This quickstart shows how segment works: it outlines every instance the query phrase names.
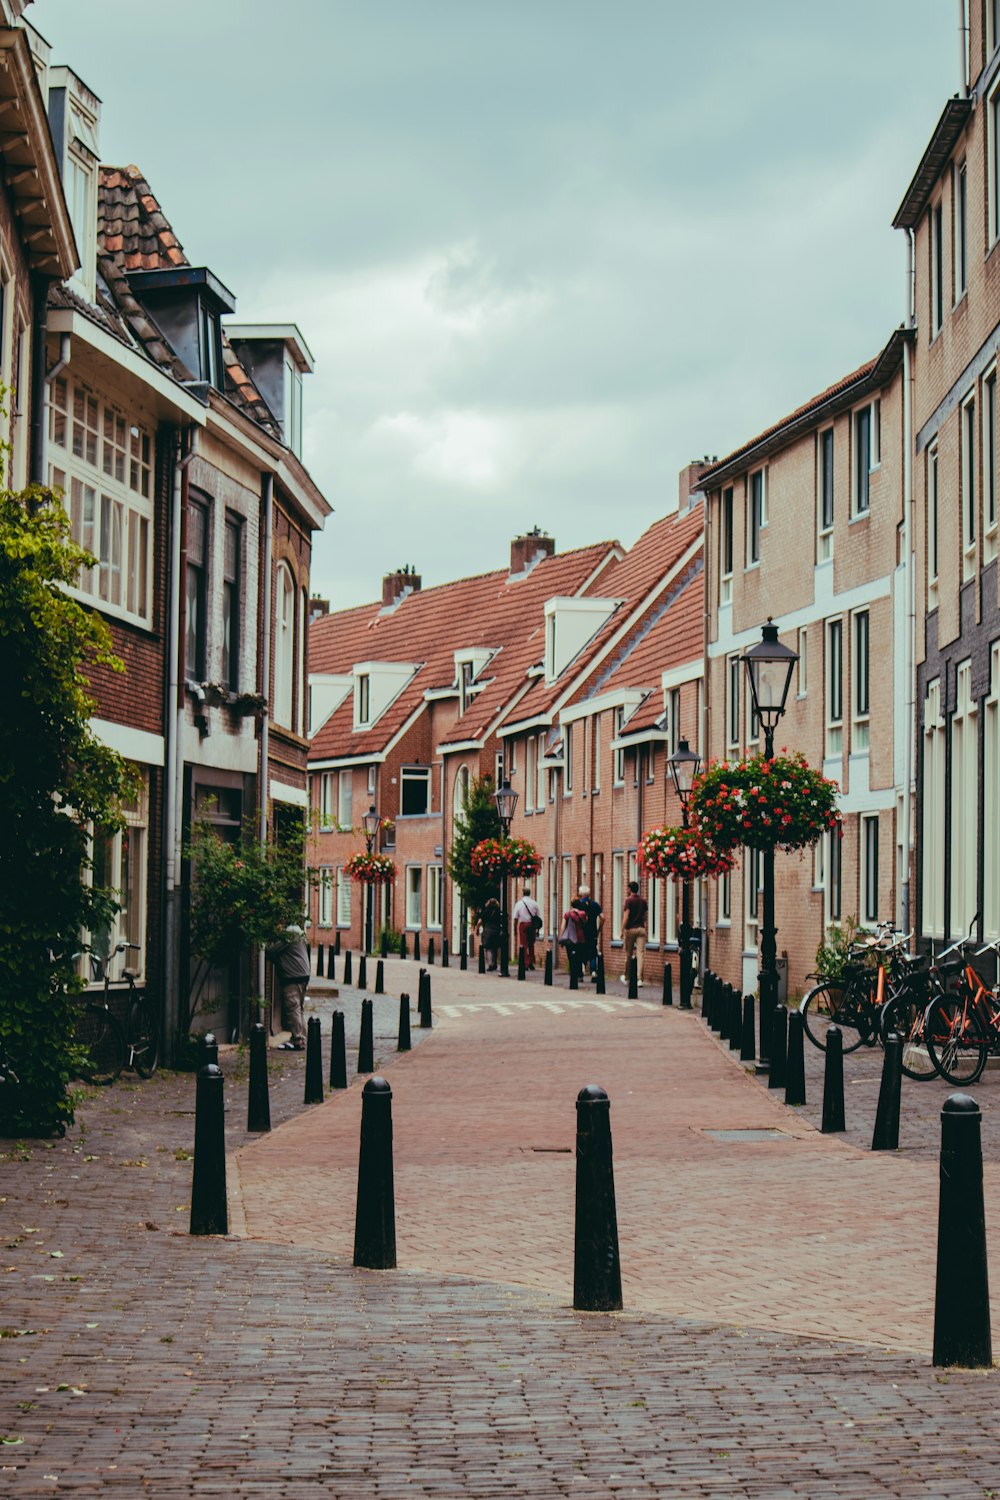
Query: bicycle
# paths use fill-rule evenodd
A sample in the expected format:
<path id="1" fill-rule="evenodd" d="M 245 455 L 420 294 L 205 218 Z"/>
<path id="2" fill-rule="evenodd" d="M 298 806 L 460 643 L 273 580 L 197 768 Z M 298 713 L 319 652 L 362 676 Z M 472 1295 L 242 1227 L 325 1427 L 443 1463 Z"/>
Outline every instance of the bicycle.
<path id="1" fill-rule="evenodd" d="M 814 1045 L 825 1052 L 827 1045 L 827 1032 L 833 1024 L 840 1028 L 844 1054 L 851 1053 L 862 1045 L 875 1046 L 880 1042 L 879 1011 L 883 1002 L 880 973 L 884 966 L 873 967 L 870 961 L 873 951 L 879 950 L 887 952 L 894 967 L 898 964 L 898 951 L 909 940 L 901 934 L 895 934 L 890 924 L 879 924 L 875 937 L 851 945 L 847 961 L 839 977 L 821 980 L 799 1003 L 806 1034 Z"/>
<path id="2" fill-rule="evenodd" d="M 948 954 L 962 947 L 959 942 L 943 952 L 936 961 L 917 955 L 900 954 L 896 968 L 897 977 L 890 994 L 881 1007 L 879 1017 L 882 1045 L 891 1032 L 901 1037 L 901 1067 L 905 1075 L 917 1081 L 926 1081 L 939 1075 L 928 1045 L 927 1028 L 927 1015 L 930 1005 L 945 995 L 946 976 L 959 972 L 963 966 L 960 959 L 957 964 L 944 962 Z"/>
<path id="3" fill-rule="evenodd" d="M 99 1085 L 109 1085 L 117 1079 L 126 1064 L 145 1080 L 151 1077 L 158 1063 L 159 1027 L 152 1005 L 135 987 L 136 971 L 125 967 L 121 974 L 128 984 L 128 1001 L 124 1029 L 112 1013 L 110 1007 L 111 959 L 130 950 L 139 951 L 138 945 L 120 941 L 104 965 L 104 989 L 103 1004 L 92 999 L 85 1007 L 78 1026 L 77 1037 L 85 1048 L 89 1060 L 80 1071 L 86 1081 Z M 96 977 L 100 975 L 100 962 L 92 957 L 91 962 Z"/>
<path id="4" fill-rule="evenodd" d="M 968 1086 L 978 1081 L 985 1069 L 990 1052 L 1000 1043 L 1000 998 L 986 987 L 971 963 L 964 963 L 956 992 L 940 996 L 928 1006 L 925 1023 L 928 1051 L 939 1075 L 949 1083 Z M 977 951 L 976 958 L 986 953 L 1000 954 L 1000 941 L 993 941 Z"/>

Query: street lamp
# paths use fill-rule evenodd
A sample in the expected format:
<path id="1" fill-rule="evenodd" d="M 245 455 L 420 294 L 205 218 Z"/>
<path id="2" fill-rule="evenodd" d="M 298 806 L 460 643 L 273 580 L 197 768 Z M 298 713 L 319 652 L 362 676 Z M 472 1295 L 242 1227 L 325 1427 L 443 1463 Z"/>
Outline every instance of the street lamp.
<path id="1" fill-rule="evenodd" d="M 676 749 L 668 759 L 674 787 L 681 804 L 683 828 L 687 829 L 689 825 L 688 808 L 693 789 L 693 784 L 701 765 L 701 757 L 695 752 L 690 750 L 688 742 L 681 738 Z M 682 912 L 680 934 L 680 1007 L 690 1009 L 693 979 L 692 968 L 690 910 L 690 882 L 685 879 L 682 883 Z"/>
<path id="2" fill-rule="evenodd" d="M 799 659 L 797 654 L 779 641 L 777 628 L 770 617 L 762 629 L 762 641 L 748 650 L 742 658 L 747 674 L 754 718 L 763 727 L 766 759 L 774 756 L 774 730 L 783 714 L 794 668 Z M 760 1034 L 760 1059 L 763 1064 L 769 1060 L 771 1023 L 778 996 L 776 932 L 774 909 L 774 845 L 763 849 L 763 921 L 761 934 L 759 988 L 761 1007 Z"/>
<path id="3" fill-rule="evenodd" d="M 505 778 L 502 784 L 494 793 L 502 837 L 506 839 L 509 835 L 519 795 L 510 787 L 509 781 Z M 509 976 L 509 955 L 507 875 L 505 870 L 501 878 L 501 917 L 500 972 L 502 977 Z"/>
<path id="4" fill-rule="evenodd" d="M 379 829 L 381 819 L 372 803 L 362 820 L 366 842 L 367 854 L 372 855 L 374 841 Z M 365 945 L 366 954 L 372 953 L 373 935 L 373 900 L 372 883 L 370 879 L 366 884 Z"/>

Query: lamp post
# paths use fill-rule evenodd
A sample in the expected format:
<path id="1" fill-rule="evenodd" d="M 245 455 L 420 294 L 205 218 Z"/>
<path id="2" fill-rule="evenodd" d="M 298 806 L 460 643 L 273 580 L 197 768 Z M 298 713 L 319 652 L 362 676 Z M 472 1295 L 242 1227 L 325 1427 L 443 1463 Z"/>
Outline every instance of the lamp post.
<path id="1" fill-rule="evenodd" d="M 508 838 L 519 795 L 510 786 L 509 781 L 505 778 L 502 784 L 494 793 L 500 825 L 502 839 Z M 509 976 L 509 951 L 507 874 L 505 870 L 501 879 L 501 929 L 500 952 L 500 973 L 503 978 Z"/>
<path id="2" fill-rule="evenodd" d="M 779 641 L 777 628 L 770 617 L 762 629 L 762 641 L 748 650 L 742 658 L 747 675 L 754 717 L 763 727 L 766 759 L 774 756 L 774 730 L 783 714 L 794 667 L 799 658 L 796 652 Z M 774 845 L 763 849 L 763 919 L 760 947 L 759 989 L 761 1006 L 760 1031 L 760 1059 L 763 1064 L 769 1060 L 771 1023 L 778 996 L 776 933 L 774 906 Z"/>
<path id="3" fill-rule="evenodd" d="M 688 742 L 681 738 L 676 749 L 668 759 L 674 787 L 681 804 L 683 828 L 687 829 L 689 825 L 689 814 L 688 809 L 694 782 L 701 765 L 701 757 L 695 752 L 690 750 Z M 682 883 L 682 909 L 680 933 L 680 1007 L 686 1009 L 690 1008 L 693 982 L 691 944 L 690 904 L 691 900 L 690 883 L 686 878 Z"/>
<path id="4" fill-rule="evenodd" d="M 380 817 L 372 803 L 362 819 L 368 855 L 372 855 L 374 840 L 380 825 Z M 373 912 L 372 883 L 370 879 L 366 884 L 365 941 L 365 954 L 371 954 L 373 942 Z"/>

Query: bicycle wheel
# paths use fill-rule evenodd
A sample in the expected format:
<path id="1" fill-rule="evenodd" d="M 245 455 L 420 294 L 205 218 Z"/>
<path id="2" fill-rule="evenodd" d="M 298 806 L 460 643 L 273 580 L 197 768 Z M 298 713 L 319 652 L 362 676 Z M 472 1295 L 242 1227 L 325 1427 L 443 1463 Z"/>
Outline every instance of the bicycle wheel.
<path id="1" fill-rule="evenodd" d="M 855 989 L 833 981 L 825 981 L 813 989 L 802 1001 L 800 1007 L 806 1033 L 815 1046 L 826 1051 L 826 1038 L 829 1028 L 834 1025 L 841 1029 L 844 1054 L 854 1051 L 877 1032 L 877 1020 L 870 1002 Z"/>
<path id="2" fill-rule="evenodd" d="M 937 1076 L 937 1071 L 928 1050 L 924 1030 L 924 1020 L 926 1008 L 905 994 L 890 998 L 883 1006 L 879 1018 L 880 1033 L 883 1043 L 891 1031 L 896 1033 L 902 1039 L 901 1066 L 905 1075 L 918 1081 L 924 1081 Z"/>
<path id="3" fill-rule="evenodd" d="M 158 1058 L 159 1039 L 157 1019 L 152 1004 L 143 996 L 139 996 L 130 1009 L 128 1042 L 131 1066 L 144 1079 L 150 1078 L 156 1069 Z"/>
<path id="4" fill-rule="evenodd" d="M 80 1018 L 77 1028 L 77 1041 L 87 1054 L 80 1068 L 80 1076 L 89 1083 L 100 1085 L 111 1085 L 121 1073 L 125 1059 L 125 1045 L 122 1030 L 116 1019 L 103 1006 L 87 1005 Z"/>
<path id="5" fill-rule="evenodd" d="M 951 1084 L 966 1085 L 975 1083 L 984 1071 L 989 1050 L 989 1045 L 976 1016 L 968 1011 L 964 1003 L 949 997 L 941 997 L 928 1007 L 924 1024 L 928 1051 L 938 1074 Z"/>

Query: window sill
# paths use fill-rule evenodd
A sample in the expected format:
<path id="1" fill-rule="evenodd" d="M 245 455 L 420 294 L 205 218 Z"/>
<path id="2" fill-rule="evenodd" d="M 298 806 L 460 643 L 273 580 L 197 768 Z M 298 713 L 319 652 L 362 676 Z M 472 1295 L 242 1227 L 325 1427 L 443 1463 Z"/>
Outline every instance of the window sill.
<path id="1" fill-rule="evenodd" d="M 967 310 L 968 304 L 968 287 L 965 287 L 953 305 L 952 312 L 955 313 L 960 309 Z"/>
<path id="2" fill-rule="evenodd" d="M 418 814 L 410 814 L 398 813 L 396 817 L 397 822 L 412 822 L 435 818 L 442 816 L 438 813 L 427 811 L 429 812 Z"/>
<path id="3" fill-rule="evenodd" d="M 744 573 L 759 569 L 760 565 L 760 560 L 758 559 L 755 561 L 745 564 L 744 569 Z"/>
<path id="4" fill-rule="evenodd" d="M 716 929 L 730 930 L 732 925 L 731 919 L 719 919 L 715 925 Z"/>
<path id="5" fill-rule="evenodd" d="M 860 523 L 869 521 L 871 513 L 870 504 L 867 510 L 852 513 L 848 523 L 850 527 Z"/>

